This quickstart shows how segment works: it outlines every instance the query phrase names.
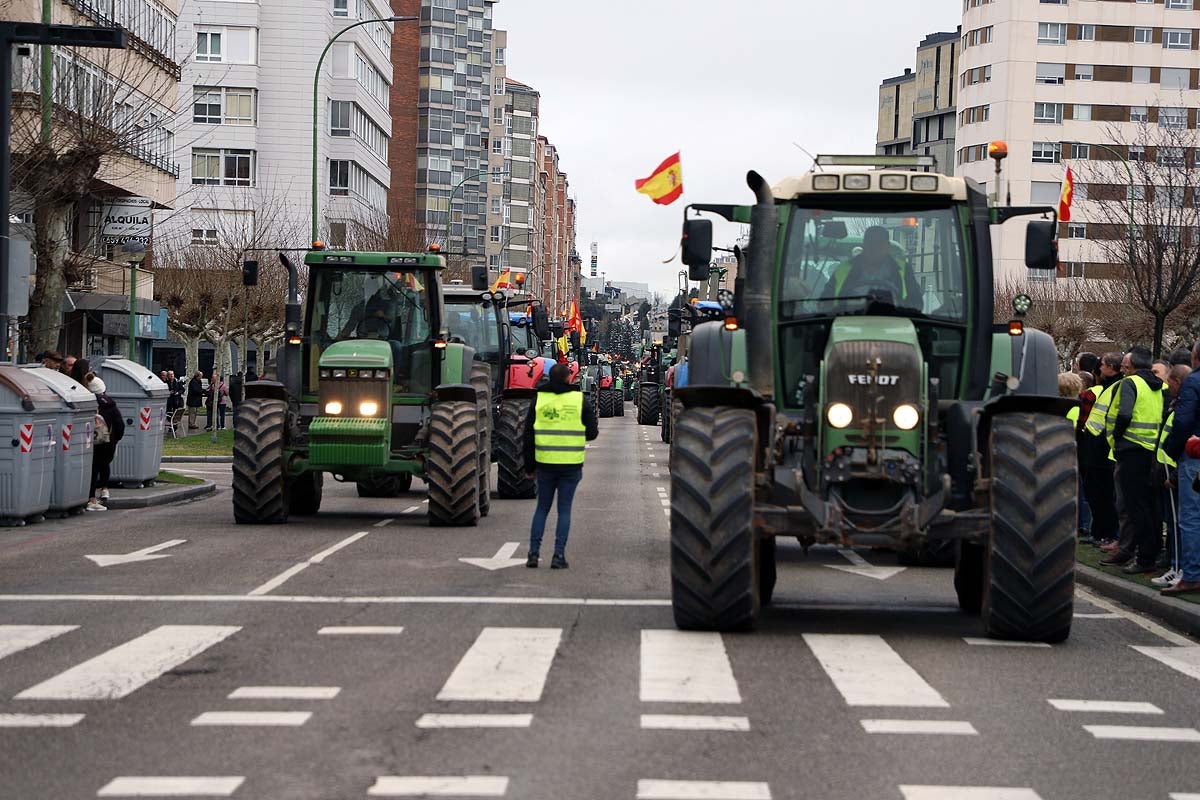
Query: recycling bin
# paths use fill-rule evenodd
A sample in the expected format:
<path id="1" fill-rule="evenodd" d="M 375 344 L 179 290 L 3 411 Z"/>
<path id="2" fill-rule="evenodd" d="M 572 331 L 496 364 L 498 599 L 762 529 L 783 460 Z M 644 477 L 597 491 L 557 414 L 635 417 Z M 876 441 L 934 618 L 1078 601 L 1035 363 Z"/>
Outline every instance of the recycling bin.
<path id="1" fill-rule="evenodd" d="M 66 375 L 43 367 L 32 367 L 25 370 L 44 382 L 59 397 L 60 407 L 55 425 L 58 442 L 54 449 L 55 460 L 49 512 L 62 516 L 83 510 L 89 500 L 93 458 L 93 434 L 97 403 L 95 395 L 85 387 Z"/>
<path id="2" fill-rule="evenodd" d="M 41 515 L 49 509 L 54 478 L 55 450 L 57 446 L 56 426 L 62 402 L 46 383 L 17 366 L 0 365 L 0 524 L 22 524 L 26 518 Z"/>
<path id="3" fill-rule="evenodd" d="M 166 425 L 167 385 L 145 367 L 127 359 L 110 357 L 103 360 L 99 367 L 99 374 L 106 386 L 107 394 L 116 402 L 125 422 L 124 436 L 116 448 L 115 457 L 111 467 L 111 481 L 128 487 L 151 485 L 159 473 Z"/>

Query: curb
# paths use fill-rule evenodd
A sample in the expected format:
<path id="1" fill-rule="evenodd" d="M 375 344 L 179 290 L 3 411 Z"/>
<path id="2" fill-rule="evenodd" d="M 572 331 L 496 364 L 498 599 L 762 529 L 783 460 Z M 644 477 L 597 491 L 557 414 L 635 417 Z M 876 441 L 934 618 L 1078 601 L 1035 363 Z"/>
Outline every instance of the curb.
<path id="1" fill-rule="evenodd" d="M 1111 599 L 1116 600 L 1130 607 L 1153 615 L 1190 635 L 1200 637 L 1200 605 L 1184 600 L 1162 596 L 1158 591 L 1111 576 L 1087 565 L 1076 563 L 1076 581 Z"/>
<path id="2" fill-rule="evenodd" d="M 233 459 L 232 455 L 228 456 L 164 456 L 160 459 L 162 463 L 232 463 Z"/>
<path id="3" fill-rule="evenodd" d="M 209 495 L 216 492 L 216 484 L 207 480 L 204 484 L 173 487 L 168 490 L 154 492 L 148 495 L 125 497 L 110 497 L 106 507 L 113 510 L 132 509 L 139 509 L 170 504 Z"/>

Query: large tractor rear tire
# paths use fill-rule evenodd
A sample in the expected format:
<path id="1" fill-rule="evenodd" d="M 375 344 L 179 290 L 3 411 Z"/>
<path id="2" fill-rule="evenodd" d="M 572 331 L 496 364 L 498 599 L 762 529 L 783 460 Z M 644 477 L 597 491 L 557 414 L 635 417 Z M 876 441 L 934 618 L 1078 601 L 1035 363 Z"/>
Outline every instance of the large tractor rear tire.
<path id="1" fill-rule="evenodd" d="M 289 511 L 284 470 L 284 452 L 287 417 L 287 404 L 280 400 L 261 398 L 246 399 L 239 407 L 234 426 L 233 481 L 232 487 L 235 522 L 239 524 L 279 524 L 287 521 Z"/>
<path id="2" fill-rule="evenodd" d="M 643 382 L 639 387 L 638 396 L 638 406 L 637 421 L 639 425 L 654 425 L 659 422 L 660 404 L 657 384 Z"/>
<path id="3" fill-rule="evenodd" d="M 287 482 L 287 496 L 289 500 L 289 510 L 292 514 L 300 516 L 311 516 L 318 513 L 321 505 L 323 492 L 323 473 L 317 472 L 309 472 Z"/>
<path id="4" fill-rule="evenodd" d="M 997 638 L 1060 643 L 1069 636 L 1073 613 L 1074 580 L 1078 482 L 1076 446 L 1073 425 L 1062 416 L 1035 413 L 1009 413 L 993 417 L 990 441 L 992 527 L 990 546 L 986 552 L 982 614 L 987 634 Z"/>
<path id="5" fill-rule="evenodd" d="M 436 526 L 475 526 L 480 516 L 479 501 L 479 437 L 477 404 L 461 401 L 435 402 L 431 414 L 429 452 L 426 465 L 429 500 L 428 509 L 430 524 Z"/>
<path id="6" fill-rule="evenodd" d="M 674 621 L 679 628 L 689 630 L 732 631 L 752 628 L 760 608 L 760 587 L 757 562 L 763 551 L 756 545 L 753 526 L 754 473 L 757 432 L 754 412 L 733 408 L 694 408 L 685 410 L 677 421 L 675 465 L 671 473 L 670 559 Z"/>
<path id="7" fill-rule="evenodd" d="M 527 478 L 525 473 L 524 452 L 524 442 L 527 419 L 532 399 L 505 399 L 501 404 L 496 438 L 498 474 L 498 497 L 505 499 L 528 499 L 536 497 L 536 480 Z"/>
<path id="8" fill-rule="evenodd" d="M 662 442 L 670 444 L 672 437 L 672 430 L 673 414 L 675 411 L 674 405 L 670 400 L 669 394 L 664 397 L 663 409 L 661 415 L 660 438 Z"/>
<path id="9" fill-rule="evenodd" d="M 614 390 L 614 416 L 623 417 L 625 413 L 625 394 L 623 389 Z"/>
<path id="10" fill-rule="evenodd" d="M 490 476 L 492 438 L 492 384 L 491 371 L 487 364 L 476 362 L 472 366 L 471 384 L 476 388 L 479 438 L 478 450 L 479 454 L 479 515 L 485 518 L 490 512 L 491 489 Z"/>

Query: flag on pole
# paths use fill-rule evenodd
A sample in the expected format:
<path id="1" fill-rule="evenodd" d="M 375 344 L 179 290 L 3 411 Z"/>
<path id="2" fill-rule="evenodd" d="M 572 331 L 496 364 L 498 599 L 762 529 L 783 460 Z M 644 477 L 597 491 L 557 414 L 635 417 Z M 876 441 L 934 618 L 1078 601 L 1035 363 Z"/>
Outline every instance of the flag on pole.
<path id="1" fill-rule="evenodd" d="M 495 292 L 501 289 L 506 289 L 515 288 L 512 283 L 512 274 L 510 268 L 506 268 L 499 276 L 491 288 L 491 292 Z"/>
<path id="2" fill-rule="evenodd" d="M 1071 168 L 1067 167 L 1062 187 L 1059 206 L 1059 217 L 1060 221 L 1069 222 L 1071 219 L 1071 207 L 1073 199 L 1074 180 Z"/>
<path id="3" fill-rule="evenodd" d="M 586 344 L 587 335 L 582 320 L 576 300 L 572 299 L 567 322 L 567 331 L 576 331 L 579 335 L 580 345 Z"/>
<path id="4" fill-rule="evenodd" d="M 662 162 L 648 178 L 635 180 L 635 188 L 638 192 L 648 195 L 656 204 L 669 205 L 683 195 L 683 182 L 680 161 L 680 156 L 678 152 Z"/>

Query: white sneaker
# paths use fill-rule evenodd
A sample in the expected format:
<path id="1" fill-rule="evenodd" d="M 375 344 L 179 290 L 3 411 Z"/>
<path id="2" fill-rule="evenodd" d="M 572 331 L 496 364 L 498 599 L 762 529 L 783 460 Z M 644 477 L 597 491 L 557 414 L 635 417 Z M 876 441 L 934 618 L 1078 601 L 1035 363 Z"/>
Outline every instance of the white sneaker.
<path id="1" fill-rule="evenodd" d="M 1153 585 L 1162 587 L 1173 586 L 1181 580 L 1182 576 L 1178 570 L 1172 569 L 1162 575 L 1151 579 Z"/>
<path id="2" fill-rule="evenodd" d="M 100 503 L 96 501 L 89 501 L 85 509 L 90 512 L 102 512 L 108 510 L 105 506 Z"/>
<path id="3" fill-rule="evenodd" d="M 110 499 L 109 489 L 105 488 L 100 490 L 98 498 L 101 501 L 106 501 Z"/>

